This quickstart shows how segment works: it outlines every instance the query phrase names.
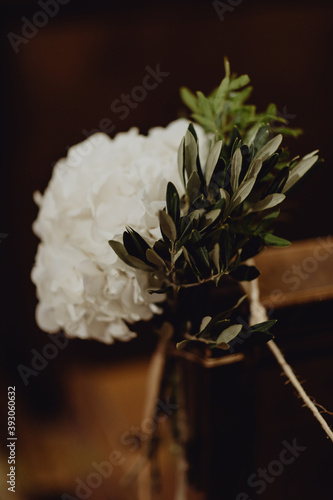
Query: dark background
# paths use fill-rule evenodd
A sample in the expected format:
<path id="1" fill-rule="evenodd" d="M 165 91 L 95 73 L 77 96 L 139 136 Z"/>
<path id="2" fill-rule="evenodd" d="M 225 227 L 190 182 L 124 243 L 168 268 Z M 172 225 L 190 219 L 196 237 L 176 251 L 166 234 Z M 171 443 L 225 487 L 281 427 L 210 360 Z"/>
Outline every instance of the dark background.
<path id="1" fill-rule="evenodd" d="M 145 344 L 138 339 L 127 345 L 102 346 L 95 342 L 71 341 L 71 347 L 25 389 L 17 372 L 17 363 L 29 364 L 31 348 L 41 349 L 45 342 L 45 336 L 36 326 L 34 316 L 36 303 L 34 287 L 29 279 L 38 242 L 30 227 L 38 213 L 31 196 L 35 190 L 44 191 L 50 178 L 54 162 L 66 154 L 67 147 L 86 138 L 82 131 L 98 129 L 103 118 L 110 118 L 115 126 L 113 134 L 137 125 L 144 134 L 153 126 L 165 125 L 184 112 L 179 96 L 179 87 L 185 85 L 194 90 L 210 91 L 223 78 L 223 56 L 228 55 L 232 70 L 239 74 L 248 73 L 254 86 L 252 101 L 262 111 L 269 102 L 275 102 L 280 113 L 290 120 L 289 126 L 304 128 L 304 136 L 287 141 L 293 154 L 303 155 L 318 148 L 325 162 L 287 202 L 278 229 L 281 236 L 294 240 L 332 234 L 332 216 L 331 199 L 333 175 L 331 127 L 332 105 L 332 3 L 322 1 L 241 1 L 220 19 L 212 3 L 201 1 L 141 2 L 71 1 L 59 7 L 59 12 L 26 43 L 19 44 L 17 55 L 8 38 L 9 31 L 22 36 L 23 17 L 32 20 L 35 13 L 42 8 L 34 1 L 19 2 L 12 0 L 1 3 L 2 67 L 1 116 L 2 126 L 1 208 L 0 243 L 2 328 L 1 343 L 1 370 L 5 384 L 15 385 L 27 412 L 37 419 L 55 418 L 62 408 L 62 391 L 57 381 L 58 373 L 66 363 L 107 363 L 120 356 L 134 356 L 139 352 L 150 352 L 154 342 L 148 334 Z M 141 83 L 148 65 L 154 68 L 158 65 L 170 75 L 122 120 L 110 108 L 111 102 Z M 320 452 L 320 445 L 313 452 L 313 461 Z M 294 494 L 289 498 L 314 498 Z"/>

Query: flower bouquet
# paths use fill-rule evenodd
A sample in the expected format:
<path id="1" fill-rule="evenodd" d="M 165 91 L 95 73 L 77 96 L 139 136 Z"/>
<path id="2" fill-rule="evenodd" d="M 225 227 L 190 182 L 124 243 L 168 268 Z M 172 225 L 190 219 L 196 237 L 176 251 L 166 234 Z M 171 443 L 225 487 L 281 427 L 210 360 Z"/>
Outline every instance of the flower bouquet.
<path id="1" fill-rule="evenodd" d="M 184 499 L 189 487 L 206 492 L 206 498 L 220 498 L 217 493 L 222 481 L 227 492 L 226 483 L 243 454 L 247 456 L 252 444 L 241 431 L 241 415 L 251 412 L 251 368 L 258 345 L 267 343 L 290 379 L 315 415 L 316 409 L 305 393 L 273 340 L 275 319 L 268 319 L 259 301 L 258 280 L 259 272 L 252 259 L 267 246 L 282 247 L 291 244 L 273 233 L 274 222 L 279 215 L 279 206 L 304 175 L 319 162 L 317 152 L 290 159 L 287 149 L 280 147 L 284 136 L 297 136 L 301 131 L 287 127 L 285 119 L 279 116 L 275 104 L 270 104 L 264 113 L 257 113 L 255 106 L 246 104 L 252 89 L 248 75 L 238 76 L 230 73 L 229 63 L 225 59 L 225 76 L 220 85 L 208 96 L 181 88 L 181 97 L 192 113 L 191 120 L 180 119 L 168 125 L 150 130 L 147 136 L 140 135 L 136 128 L 111 138 L 99 132 L 68 151 L 68 156 L 55 165 L 51 180 L 44 194 L 34 194 L 40 209 L 33 231 L 41 238 L 32 275 L 39 301 L 36 312 L 37 322 L 43 330 L 53 333 L 61 329 L 70 337 L 92 338 L 109 344 L 117 340 L 127 341 L 135 336 L 135 323 L 142 320 L 153 320 L 159 340 L 152 362 L 145 416 L 154 416 L 158 410 L 156 400 L 168 397 L 176 409 L 170 417 L 178 463 L 176 499 Z M 141 498 L 147 499 L 158 486 L 156 467 L 159 440 L 157 428 L 143 447 L 142 456 L 128 476 L 128 480 L 139 475 L 148 462 L 155 473 L 138 487 Z M 217 392 L 228 386 L 230 380 L 236 381 L 237 394 L 227 400 Z M 236 449 L 235 462 L 225 460 L 226 453 Z M 219 484 L 213 485 L 218 469 L 222 470 Z M 323 418 L 318 414 L 327 433 L 331 432 Z"/>

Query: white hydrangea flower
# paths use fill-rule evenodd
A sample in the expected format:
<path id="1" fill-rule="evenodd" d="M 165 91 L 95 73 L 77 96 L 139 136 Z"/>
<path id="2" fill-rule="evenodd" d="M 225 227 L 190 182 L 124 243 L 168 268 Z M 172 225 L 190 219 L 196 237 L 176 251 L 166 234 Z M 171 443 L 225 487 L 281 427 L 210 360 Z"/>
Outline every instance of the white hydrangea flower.
<path id="1" fill-rule="evenodd" d="M 35 201 L 40 207 L 38 216 L 33 225 L 34 232 L 41 239 L 32 273 L 32 281 L 36 284 L 39 302 L 36 313 L 37 322 L 42 329 L 52 334 L 63 329 L 69 337 L 92 338 L 111 344 L 115 339 L 127 341 L 136 335 L 126 325 L 141 320 L 149 320 L 160 308 L 154 303 L 164 299 L 160 295 L 148 295 L 147 273 L 129 268 L 118 258 L 108 244 L 109 239 L 120 239 L 126 225 L 130 225 L 150 243 L 160 237 L 158 211 L 165 207 L 165 194 L 168 181 L 173 182 L 182 196 L 184 190 L 177 168 L 177 153 L 180 142 L 189 124 L 187 120 L 181 119 L 169 124 L 166 128 L 158 127 L 151 129 L 147 136 L 140 135 L 137 129 L 117 134 L 113 140 L 103 133 L 95 134 L 79 144 L 69 149 L 67 157 L 58 161 L 54 168 L 51 180 L 43 195 L 35 192 Z M 196 126 L 202 158 L 207 156 L 207 140 L 201 128 Z"/>

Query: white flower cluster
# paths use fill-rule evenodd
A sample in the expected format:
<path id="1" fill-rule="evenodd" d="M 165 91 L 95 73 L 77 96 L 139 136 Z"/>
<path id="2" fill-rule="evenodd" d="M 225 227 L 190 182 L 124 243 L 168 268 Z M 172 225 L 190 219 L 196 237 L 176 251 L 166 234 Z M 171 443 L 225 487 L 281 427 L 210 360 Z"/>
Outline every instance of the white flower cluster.
<path id="1" fill-rule="evenodd" d="M 162 298 L 157 295 L 149 295 L 147 291 L 148 283 L 146 273 L 132 269 L 121 262 L 108 244 L 109 239 L 120 239 L 126 225 L 131 226 L 150 242 L 160 237 L 158 211 L 165 207 L 165 194 L 168 181 L 173 182 L 182 196 L 184 190 L 177 169 L 177 150 L 189 123 L 181 119 L 169 124 L 166 128 L 158 127 L 150 130 L 148 136 L 140 135 L 137 129 L 117 134 L 113 140 L 103 133 L 96 134 L 68 150 L 67 158 L 62 159 L 55 165 L 51 180 L 44 194 L 35 193 L 35 201 L 41 208 L 32 229 L 41 240 L 32 272 L 32 281 L 36 284 L 39 302 L 36 312 L 37 322 L 43 330 L 53 333 L 63 329 L 69 337 L 93 338 L 106 343 L 112 343 L 114 339 L 129 340 L 135 335 L 126 324 L 149 319 L 160 310 L 154 303 Z M 196 128 L 204 158 L 207 148 L 207 141 L 200 126 Z"/>

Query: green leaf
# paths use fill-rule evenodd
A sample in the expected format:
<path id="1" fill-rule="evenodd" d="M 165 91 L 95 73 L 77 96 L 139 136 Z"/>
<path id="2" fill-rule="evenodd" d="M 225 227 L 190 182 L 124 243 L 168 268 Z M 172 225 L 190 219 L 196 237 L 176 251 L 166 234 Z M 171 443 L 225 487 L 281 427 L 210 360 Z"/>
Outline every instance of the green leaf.
<path id="1" fill-rule="evenodd" d="M 228 212 L 228 210 L 230 203 L 230 196 L 228 192 L 224 189 L 222 188 L 218 191 L 220 191 L 220 195 L 222 200 L 223 200 L 225 204 L 225 208 Z"/>
<path id="2" fill-rule="evenodd" d="M 176 252 L 174 256 L 174 263 L 176 263 L 176 262 L 183 253 L 183 248 L 181 248 L 177 251 Z"/>
<path id="3" fill-rule="evenodd" d="M 169 288 L 173 288 L 169 286 L 164 289 L 148 289 L 147 292 L 151 295 L 155 294 L 159 294 L 161 295 L 166 293 Z"/>
<path id="4" fill-rule="evenodd" d="M 214 209 L 210 211 L 205 213 L 204 223 L 202 228 L 201 229 L 202 231 L 207 229 L 208 228 L 217 221 L 221 214 L 221 209 Z"/>
<path id="5" fill-rule="evenodd" d="M 269 135 L 269 131 L 270 129 L 268 125 L 262 125 L 262 123 L 261 123 L 256 127 L 257 131 L 253 141 L 253 144 L 255 151 L 259 151 L 267 143 Z M 248 140 L 248 144 L 249 146 L 252 142 Z"/>
<path id="6" fill-rule="evenodd" d="M 280 127 L 275 128 L 274 126 L 274 132 L 282 134 L 285 137 L 290 136 L 294 138 L 298 138 L 299 136 L 303 134 L 303 130 L 300 128 Z"/>
<path id="7" fill-rule="evenodd" d="M 212 111 L 209 100 L 207 97 L 205 97 L 203 93 L 199 91 L 198 93 L 197 91 L 198 104 L 203 116 L 204 116 L 213 120 L 214 119 Z"/>
<path id="8" fill-rule="evenodd" d="M 277 114 L 277 107 L 275 103 L 271 103 L 267 106 L 266 113 L 274 116 L 278 115 Z"/>
<path id="9" fill-rule="evenodd" d="M 250 79 L 248 75 L 246 74 L 244 75 L 242 75 L 235 79 L 230 82 L 230 87 L 229 85 L 230 90 L 237 90 L 249 84 L 250 83 Z"/>
<path id="10" fill-rule="evenodd" d="M 273 154 L 277 150 L 280 145 L 282 141 L 283 137 L 281 134 L 279 134 L 264 145 L 256 154 L 254 159 L 260 158 L 263 162 Z"/>
<path id="11" fill-rule="evenodd" d="M 128 256 L 129 255 L 125 248 L 123 244 L 117 241 L 113 240 L 109 240 L 108 242 L 111 247 L 117 255 L 122 261 L 128 265 L 132 265 L 129 263 Z"/>
<path id="12" fill-rule="evenodd" d="M 187 340 L 187 339 L 177 343 L 176 345 L 176 349 L 179 350 L 183 350 L 190 341 L 190 340 Z"/>
<path id="13" fill-rule="evenodd" d="M 185 137 L 183 137 L 183 138 L 178 149 L 177 161 L 178 163 L 178 169 L 180 177 L 183 181 L 184 187 L 186 187 L 185 172 Z"/>
<path id="14" fill-rule="evenodd" d="M 237 92 L 238 93 L 233 93 L 233 104 L 235 105 L 235 109 L 241 109 L 241 106 L 245 104 L 242 104 L 248 99 L 253 90 L 253 86 L 248 86 L 242 90 Z"/>
<path id="15" fill-rule="evenodd" d="M 120 259 L 126 264 L 136 269 L 137 269 L 149 272 L 155 271 L 155 268 L 149 265 L 138 258 L 134 256 L 128 254 L 125 248 L 121 243 L 111 239 L 108 243 L 115 252 Z"/>
<path id="16" fill-rule="evenodd" d="M 169 244 L 168 246 L 169 241 L 167 242 L 163 239 L 159 239 L 154 243 L 153 248 L 156 253 L 164 259 L 162 260 L 166 260 L 170 259 L 170 257 Z"/>
<path id="17" fill-rule="evenodd" d="M 232 307 L 220 313 L 213 317 L 203 330 L 200 333 L 200 335 L 205 337 L 209 337 L 210 333 L 213 329 L 217 325 L 221 326 L 221 322 L 225 322 L 229 318 L 232 314 L 243 302 L 247 297 L 246 295 L 243 295 Z"/>
<path id="18" fill-rule="evenodd" d="M 128 226 L 123 234 L 123 239 L 124 245 L 128 253 L 140 259 L 145 261 L 146 252 L 150 247 L 146 241 L 142 238 L 140 234 L 135 231 L 135 230 Z"/>
<path id="19" fill-rule="evenodd" d="M 212 260 L 216 268 L 218 274 L 221 270 L 220 267 L 220 245 L 217 243 L 216 243 L 213 248 L 211 255 Z"/>
<path id="20" fill-rule="evenodd" d="M 222 140 L 220 140 L 214 145 L 209 154 L 206 165 L 205 172 L 205 176 L 207 187 L 210 183 L 211 179 L 220 155 L 221 154 L 222 144 Z"/>
<path id="21" fill-rule="evenodd" d="M 260 130 L 262 126 L 262 123 L 258 122 L 256 122 L 250 127 L 246 134 L 244 139 L 244 143 L 248 145 L 248 147 L 254 147 L 256 138 L 258 133 Z M 268 131 L 267 138 L 269 134 L 269 132 Z"/>
<path id="22" fill-rule="evenodd" d="M 199 124 L 204 127 L 207 131 L 214 132 L 216 131 L 217 127 L 214 120 L 210 119 L 207 118 L 197 113 L 193 113 L 195 114 L 192 114 L 193 119 Z"/>
<path id="23" fill-rule="evenodd" d="M 190 236 L 193 229 L 193 221 L 194 220 L 190 219 L 187 225 L 184 230 L 179 239 L 176 243 L 176 251 L 178 251 L 181 247 L 185 245 Z"/>
<path id="24" fill-rule="evenodd" d="M 287 181 L 289 174 L 289 168 L 290 167 L 286 166 L 280 170 L 269 187 L 265 194 L 266 195 L 274 193 L 279 193 L 283 191 Z"/>
<path id="25" fill-rule="evenodd" d="M 187 249 L 194 260 L 198 269 L 199 269 L 201 273 L 205 275 L 210 274 L 211 268 L 208 252 L 206 248 L 203 244 L 203 241 L 200 232 L 194 229 L 191 234 L 190 242 L 191 244 L 191 249 L 187 248 Z"/>
<path id="26" fill-rule="evenodd" d="M 270 213 L 266 215 L 262 218 L 261 222 L 267 221 L 267 222 L 269 221 L 270 223 L 278 217 L 280 213 L 280 210 L 276 210 L 276 211 Z"/>
<path id="27" fill-rule="evenodd" d="M 151 263 L 158 267 L 166 267 L 166 264 L 162 258 L 152 249 L 148 249 L 146 252 L 146 259 Z"/>
<path id="28" fill-rule="evenodd" d="M 210 316 L 205 316 L 202 320 L 200 326 L 199 330 L 201 331 L 199 332 L 203 331 L 211 320 L 213 318 Z"/>
<path id="29" fill-rule="evenodd" d="M 256 236 L 262 233 L 267 231 L 271 226 L 274 221 L 279 215 L 280 211 L 278 210 L 273 212 L 272 212 L 262 218 L 254 232 L 256 239 L 257 237 L 261 240 L 260 236 Z"/>
<path id="30" fill-rule="evenodd" d="M 192 122 L 191 122 L 188 127 L 188 131 L 192 134 L 194 138 L 196 143 L 198 143 L 198 137 L 196 131 Z"/>
<path id="31" fill-rule="evenodd" d="M 230 142 L 231 148 L 229 148 L 230 150 L 230 158 L 232 158 L 237 149 L 241 147 L 242 143 L 242 140 L 239 132 L 237 128 L 237 127 L 234 126 L 232 132 L 231 139 L 230 137 Z"/>
<path id="32" fill-rule="evenodd" d="M 182 100 L 186 106 L 194 112 L 198 112 L 200 110 L 199 109 L 196 96 L 187 88 L 186 87 L 182 87 L 181 89 L 180 87 L 180 95 Z"/>
<path id="33" fill-rule="evenodd" d="M 259 158 L 252 160 L 247 173 L 245 176 L 244 181 L 248 180 L 249 179 L 254 178 L 256 179 L 259 174 L 262 167 L 262 160 Z"/>
<path id="34" fill-rule="evenodd" d="M 159 214 L 159 220 L 162 233 L 172 242 L 175 242 L 177 237 L 177 233 L 175 224 L 171 217 L 164 211 L 160 211 Z"/>
<path id="35" fill-rule="evenodd" d="M 255 183 L 256 178 L 252 178 L 242 183 L 234 195 L 232 196 L 230 204 L 230 213 L 247 198 L 252 190 L 253 187 Z"/>
<path id="36" fill-rule="evenodd" d="M 281 150 L 277 150 L 277 152 L 275 153 L 268 159 L 263 162 L 262 167 L 260 171 L 257 176 L 257 181 L 258 181 L 265 177 L 276 165 L 279 159 Z"/>
<path id="37" fill-rule="evenodd" d="M 196 275 L 198 279 L 201 279 L 202 275 L 195 262 L 192 256 L 190 255 L 185 246 L 182 247 L 183 251 L 184 257 L 187 263 L 188 263 L 194 274 L 195 275 Z"/>
<path id="38" fill-rule="evenodd" d="M 265 243 L 266 245 L 274 247 L 283 247 L 290 246 L 290 241 L 284 239 L 276 236 L 270 233 L 265 233 L 260 235 Z"/>
<path id="39" fill-rule="evenodd" d="M 282 192 L 284 193 L 291 189 L 292 186 L 299 181 L 302 176 L 315 164 L 318 159 L 318 155 L 313 155 L 318 151 L 315 151 L 302 158 L 300 162 L 290 171 L 288 179 L 284 187 Z"/>
<path id="40" fill-rule="evenodd" d="M 255 345 L 259 345 L 263 343 L 266 343 L 275 336 L 268 331 L 273 327 L 277 320 L 270 320 L 250 326 L 244 325 L 241 333 L 243 336 L 245 342 L 244 347 L 249 347 Z"/>
<path id="41" fill-rule="evenodd" d="M 280 193 L 275 193 L 267 196 L 262 200 L 261 200 L 256 203 L 250 208 L 248 212 L 256 212 L 266 210 L 275 206 L 279 204 L 285 199 L 285 195 L 284 195 Z"/>
<path id="42" fill-rule="evenodd" d="M 167 211 L 173 220 L 175 224 L 176 225 L 177 225 L 179 220 L 180 214 L 180 202 L 178 192 L 176 188 L 172 182 L 169 182 L 167 186 L 166 200 L 167 204 Z"/>
<path id="43" fill-rule="evenodd" d="M 229 89 L 230 79 L 227 75 L 222 81 L 218 88 L 217 89 L 215 96 L 214 103 L 214 108 L 216 113 L 220 113 L 222 110 Z"/>
<path id="44" fill-rule="evenodd" d="M 127 256 L 129 257 L 127 257 L 129 265 L 137 269 L 148 272 L 152 272 L 156 270 L 155 268 L 149 265 L 145 262 L 134 256 L 130 255 Z"/>
<path id="45" fill-rule="evenodd" d="M 195 199 L 200 195 L 201 182 L 197 171 L 193 170 L 189 178 L 186 186 L 186 190 L 189 200 L 190 204 L 192 204 Z"/>
<path id="46" fill-rule="evenodd" d="M 242 166 L 242 154 L 240 149 L 238 148 L 235 152 L 232 158 L 231 167 L 231 175 L 230 180 L 232 189 L 234 193 L 237 191 L 239 182 L 239 178 Z"/>
<path id="47" fill-rule="evenodd" d="M 228 343 L 232 340 L 239 334 L 242 329 L 242 325 L 240 324 L 233 324 L 222 331 L 220 335 L 218 337 L 215 344 L 219 345 L 223 343 L 228 345 L 227 349 L 229 347 Z"/>
<path id="48" fill-rule="evenodd" d="M 270 320 L 263 322 L 253 325 L 249 328 L 249 331 L 254 332 L 261 332 L 263 333 L 268 331 L 269 330 L 276 324 L 277 320 Z"/>
<path id="49" fill-rule="evenodd" d="M 188 130 L 187 129 L 185 136 L 185 169 L 187 176 L 188 180 L 190 178 L 192 171 L 196 170 L 197 158 L 198 150 L 196 141 L 192 133 Z"/>

